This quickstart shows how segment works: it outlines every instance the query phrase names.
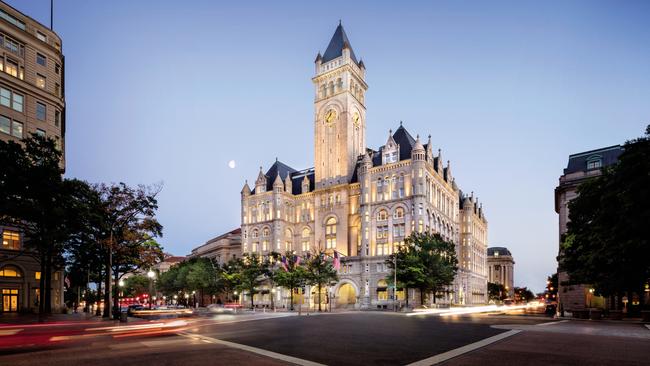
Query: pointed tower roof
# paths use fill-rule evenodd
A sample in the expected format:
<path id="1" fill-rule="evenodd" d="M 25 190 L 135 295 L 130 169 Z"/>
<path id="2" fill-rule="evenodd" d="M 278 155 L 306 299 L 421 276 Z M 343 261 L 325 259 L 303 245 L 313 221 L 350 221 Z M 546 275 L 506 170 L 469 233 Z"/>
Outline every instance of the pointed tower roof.
<path id="1" fill-rule="evenodd" d="M 332 60 L 336 58 L 341 57 L 343 53 L 343 49 L 347 47 L 349 50 L 351 59 L 357 64 L 359 63 L 355 55 L 350 42 L 345 32 L 341 23 L 340 22 L 335 31 L 323 56 L 321 62 L 324 63 Z"/>

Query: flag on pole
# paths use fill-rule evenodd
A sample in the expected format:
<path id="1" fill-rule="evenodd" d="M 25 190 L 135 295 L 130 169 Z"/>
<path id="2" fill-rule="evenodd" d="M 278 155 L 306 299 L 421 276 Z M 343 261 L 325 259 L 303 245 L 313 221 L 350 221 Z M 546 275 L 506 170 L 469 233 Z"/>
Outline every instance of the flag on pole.
<path id="1" fill-rule="evenodd" d="M 337 251 L 335 249 L 334 254 L 334 256 L 333 267 L 337 270 L 341 269 L 340 268 L 340 258 Z"/>
<path id="2" fill-rule="evenodd" d="M 68 276 L 66 276 L 64 280 L 65 284 L 67 288 L 70 288 L 71 282 L 70 284 L 70 280 Z"/>
<path id="3" fill-rule="evenodd" d="M 287 261 L 287 260 L 286 256 L 282 256 L 281 263 L 282 266 L 285 271 L 288 272 Z"/>
<path id="4" fill-rule="evenodd" d="M 301 261 L 301 257 L 296 255 L 294 257 L 294 266 L 299 266 Z"/>

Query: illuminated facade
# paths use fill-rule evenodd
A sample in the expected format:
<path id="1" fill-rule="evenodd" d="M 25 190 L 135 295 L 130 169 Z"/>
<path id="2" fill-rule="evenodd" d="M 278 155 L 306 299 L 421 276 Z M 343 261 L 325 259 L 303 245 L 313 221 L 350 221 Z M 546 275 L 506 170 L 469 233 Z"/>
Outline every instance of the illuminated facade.
<path id="1" fill-rule="evenodd" d="M 515 263 L 511 253 L 506 247 L 490 247 L 487 252 L 488 282 L 500 284 L 504 286 L 510 298 L 514 298 L 514 265 Z"/>
<path id="2" fill-rule="evenodd" d="M 64 152 L 65 122 L 64 79 L 64 59 L 61 49 L 61 38 L 48 28 L 6 4 L 0 1 L 0 140 L 20 142 L 32 133 L 53 138 L 60 149 Z M 15 228 L 3 226 L 0 222 L 0 235 L 2 239 L 0 250 L 0 293 L 1 303 L 0 312 L 33 312 L 38 310 L 40 273 L 40 264 L 30 251 L 26 251 L 23 246 L 25 239 L 24 234 Z M 52 274 L 52 310 L 56 312 L 63 307 L 63 275 L 60 271 Z M 65 159 L 61 164 L 65 167 Z"/>
<path id="3" fill-rule="evenodd" d="M 449 161 L 444 165 L 440 149 L 434 153 L 431 135 L 425 143 L 410 134 L 401 123 L 394 132 L 389 132 L 385 144 L 376 150 L 367 147 L 365 94 L 368 87 L 365 81 L 366 70 L 363 61 L 357 58 L 341 25 L 339 24 L 324 54 L 319 53 L 315 61 L 314 139 L 315 167 L 298 171 L 276 160 L 266 172 L 261 167 L 253 188 L 246 183 L 241 191 L 242 252 L 264 254 L 292 250 L 300 254 L 317 247 L 332 253 L 335 249 L 343 256 L 339 274 L 340 280 L 321 301 L 333 296 L 332 305 L 336 307 L 388 307 L 391 302 L 386 280 L 389 270 L 385 263 L 386 258 L 414 231 L 437 233 L 456 244 L 459 261 L 459 273 L 450 291 L 435 302 L 461 304 L 482 304 L 487 302 L 486 252 L 487 244 L 487 222 L 481 206 L 472 195 L 464 195 L 456 184 Z M 412 289 L 409 294 L 409 303 L 416 304 L 421 296 Z M 276 305 L 289 296 L 276 289 Z M 404 291 L 397 291 L 398 299 L 404 299 Z M 312 306 L 315 297 L 310 294 Z"/>

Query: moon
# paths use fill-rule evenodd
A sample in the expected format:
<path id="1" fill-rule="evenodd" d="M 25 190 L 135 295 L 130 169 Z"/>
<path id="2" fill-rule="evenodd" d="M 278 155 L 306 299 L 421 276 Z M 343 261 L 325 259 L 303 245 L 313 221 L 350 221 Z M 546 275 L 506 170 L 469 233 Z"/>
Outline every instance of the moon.
<path id="1" fill-rule="evenodd" d="M 236 163 L 235 160 L 230 160 L 228 163 L 229 168 L 233 169 L 236 167 Z"/>

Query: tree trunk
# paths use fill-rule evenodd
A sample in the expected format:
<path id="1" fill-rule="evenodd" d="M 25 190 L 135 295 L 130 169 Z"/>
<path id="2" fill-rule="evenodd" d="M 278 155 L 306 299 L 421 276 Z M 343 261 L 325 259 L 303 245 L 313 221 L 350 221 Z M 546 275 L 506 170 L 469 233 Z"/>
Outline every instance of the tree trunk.
<path id="1" fill-rule="evenodd" d="M 294 288 L 290 288 L 290 310 L 293 311 L 294 309 Z"/>
<path id="2" fill-rule="evenodd" d="M 112 267 L 112 255 L 111 250 L 109 247 L 107 250 L 107 254 L 106 271 L 104 287 L 105 288 L 104 297 L 104 305 L 103 318 L 109 318 L 111 313 L 111 294 L 112 288 L 111 290 Z"/>
<path id="3" fill-rule="evenodd" d="M 119 292 L 119 288 L 116 288 L 116 293 L 113 299 L 113 308 L 118 310 L 116 310 L 116 313 L 119 309 Z M 114 277 L 114 283 L 116 283 L 117 284 L 119 280 L 119 273 L 116 271 L 115 270 Z M 116 315 L 118 314 L 113 314 Z"/>
<path id="4" fill-rule="evenodd" d="M 406 305 L 407 309 L 409 305 L 408 299 L 409 300 L 408 292 L 408 288 L 406 287 L 403 288 L 405 296 Z"/>
<path id="5" fill-rule="evenodd" d="M 100 303 L 100 301 L 102 293 L 102 283 L 100 280 L 97 284 L 97 295 L 96 297 L 97 307 L 95 315 L 97 316 L 101 316 Z"/>
<path id="6" fill-rule="evenodd" d="M 318 287 L 318 311 L 320 312 L 322 311 L 321 304 L 321 285 L 319 282 Z"/>
<path id="7" fill-rule="evenodd" d="M 52 313 L 51 300 L 51 291 L 52 285 L 51 287 L 52 280 L 51 282 L 52 272 L 52 254 L 50 245 L 48 245 L 46 257 L 46 262 L 45 273 L 41 273 L 45 275 L 45 286 L 44 290 L 45 290 L 43 299 L 44 305 L 44 315 L 49 315 Z M 63 281 L 63 277 L 59 280 Z"/>
<path id="8" fill-rule="evenodd" d="M 432 293 L 433 297 L 433 303 L 435 306 L 436 302 L 436 297 L 437 291 L 434 289 Z"/>
<path id="9" fill-rule="evenodd" d="M 44 255 L 41 255 L 40 267 L 41 275 L 39 282 L 39 296 L 38 301 L 39 321 L 45 321 L 45 315 L 44 306 L 43 295 L 45 291 L 45 276 L 46 270 L 45 263 L 45 259 Z"/>

